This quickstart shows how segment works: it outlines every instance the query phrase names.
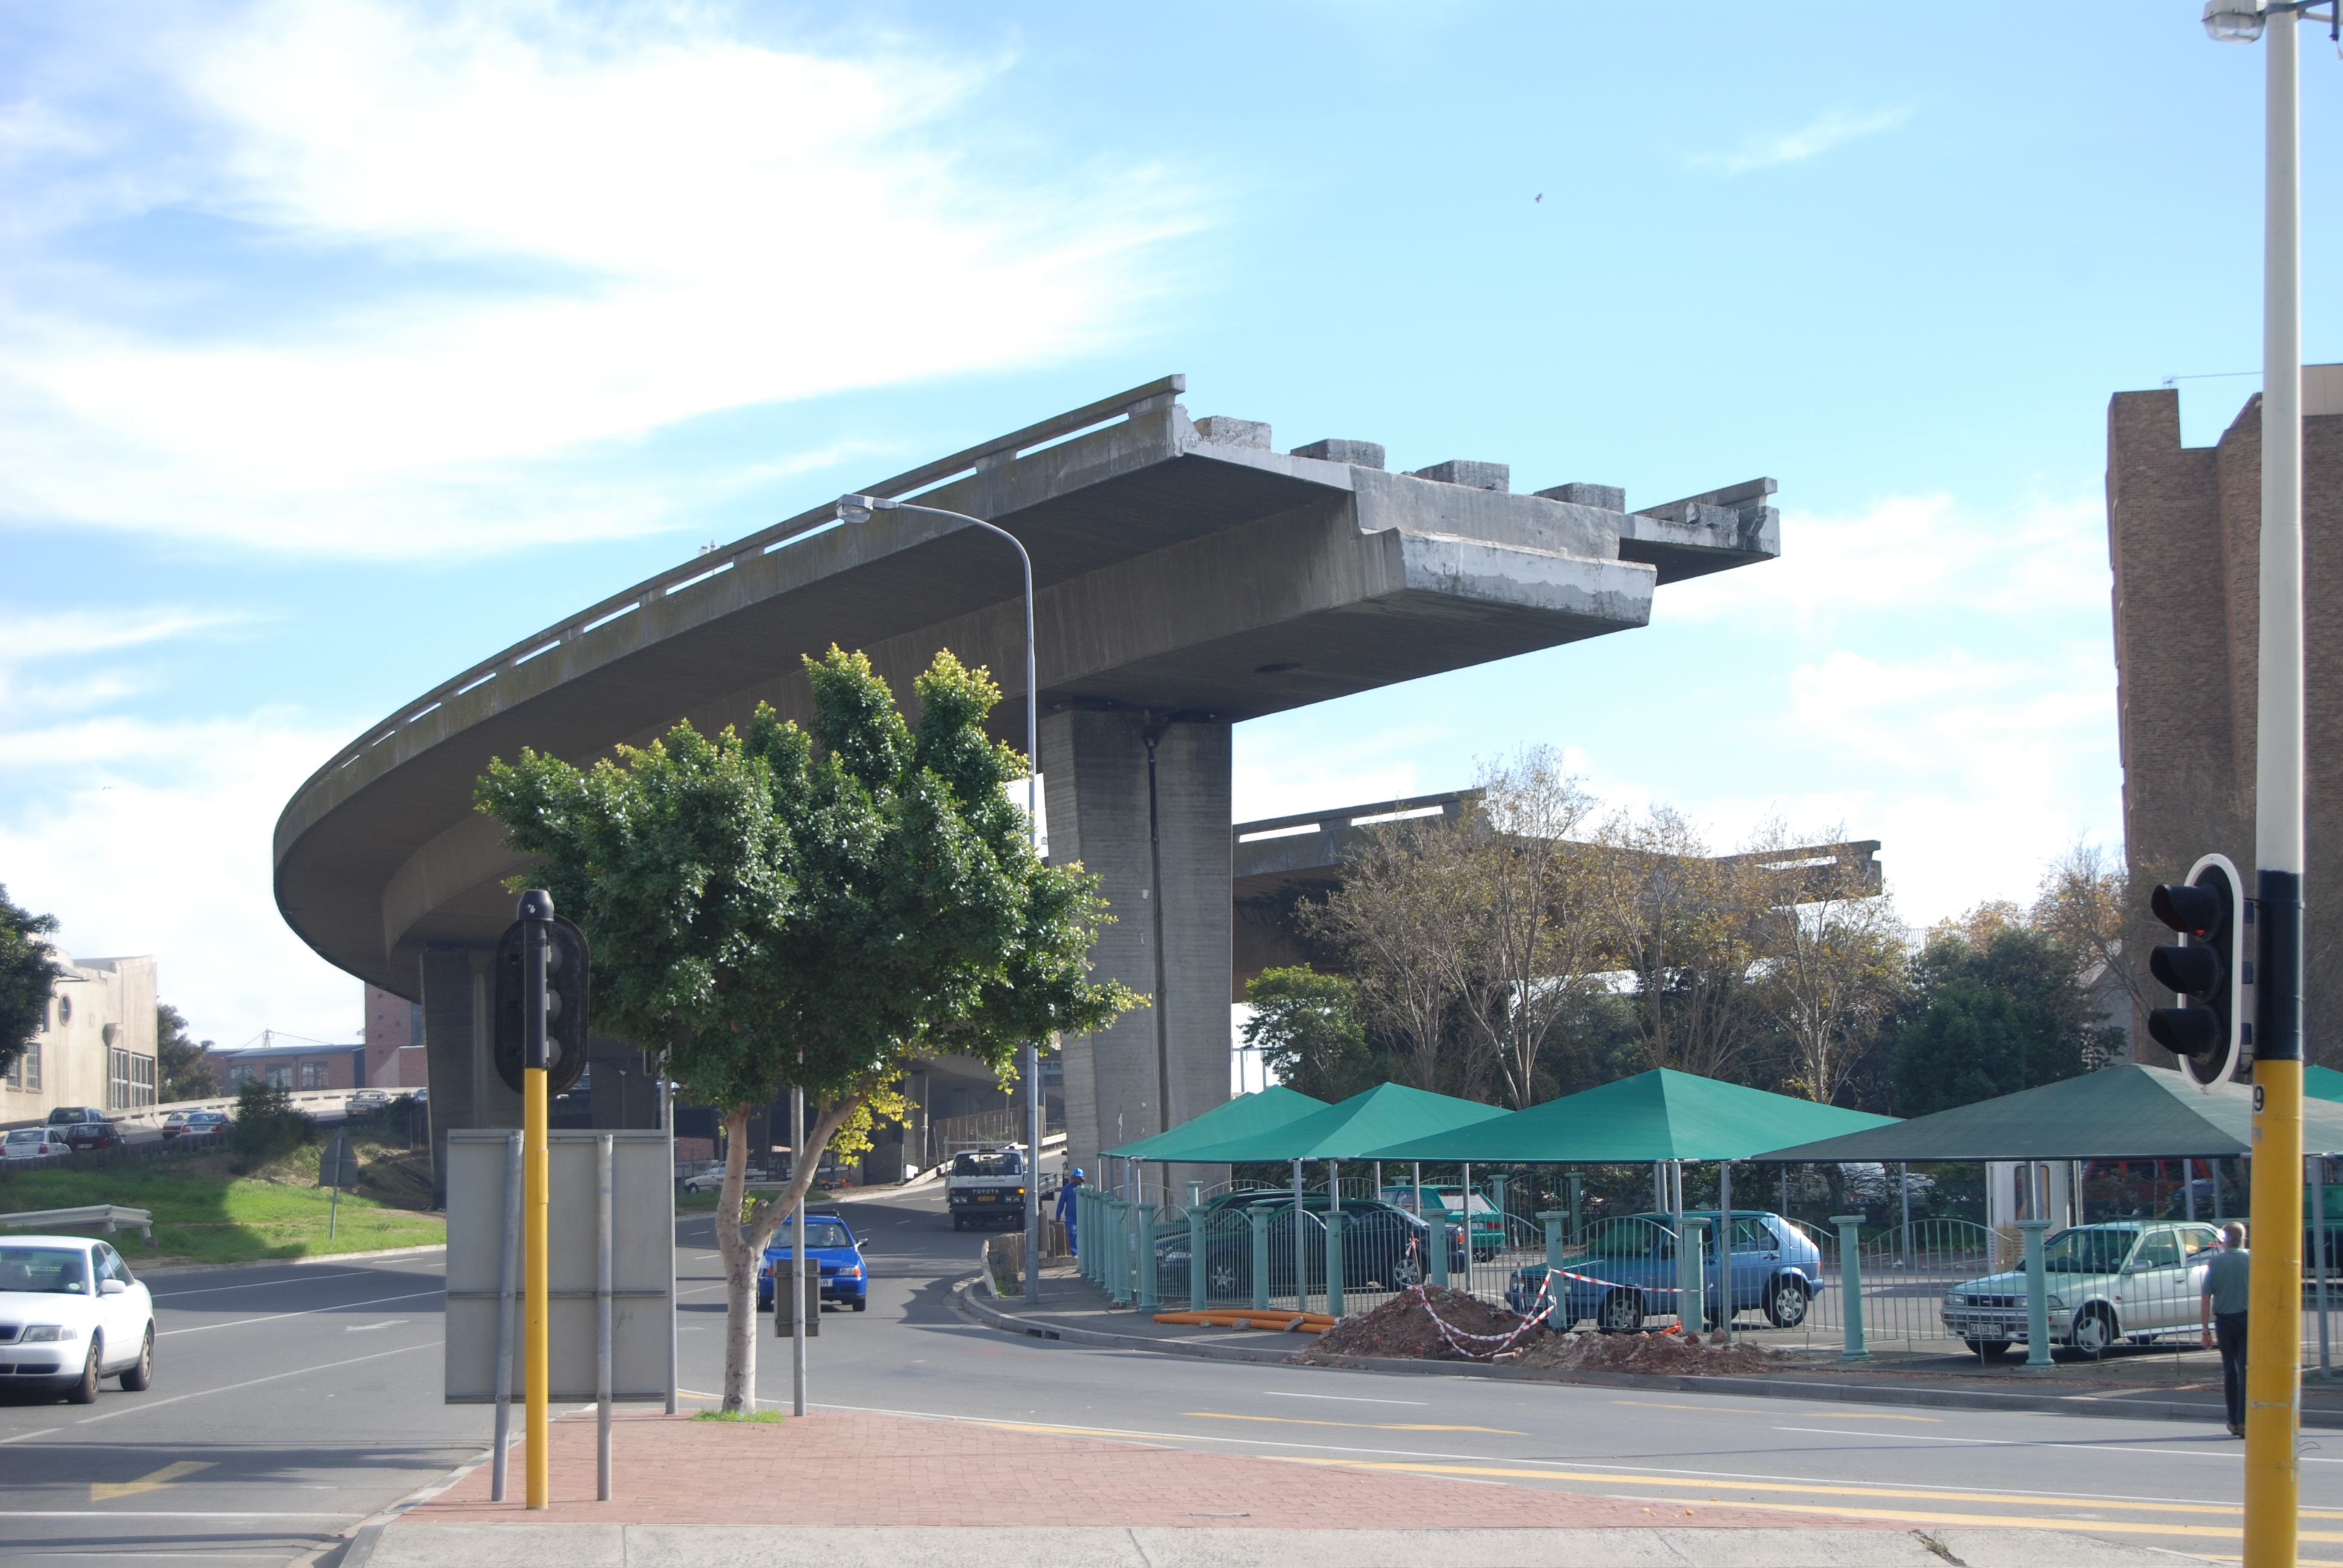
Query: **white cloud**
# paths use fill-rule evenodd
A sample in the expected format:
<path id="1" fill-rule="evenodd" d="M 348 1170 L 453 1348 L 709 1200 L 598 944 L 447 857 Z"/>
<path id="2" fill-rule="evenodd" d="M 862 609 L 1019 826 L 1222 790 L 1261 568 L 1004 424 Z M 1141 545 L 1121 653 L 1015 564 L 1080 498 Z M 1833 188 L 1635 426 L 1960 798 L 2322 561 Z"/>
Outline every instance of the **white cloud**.
<path id="1" fill-rule="evenodd" d="M 178 725 L 109 718 L 0 733 L 0 863 L 13 900 L 59 918 L 61 943 L 77 957 L 152 954 L 158 959 L 160 994 L 181 1008 L 200 1037 L 237 1044 L 267 1027 L 328 1040 L 355 1039 L 362 1012 L 360 984 L 313 954 L 281 920 L 274 906 L 269 850 L 276 813 L 343 735 L 305 727 L 284 715 Z"/>
<path id="2" fill-rule="evenodd" d="M 670 12 L 653 31 L 524 4 L 426 13 L 354 0 L 259 5 L 156 64 L 192 117 L 176 206 L 250 226 L 279 265 L 329 266 L 357 256 L 435 283 L 385 297 L 378 283 L 234 325 L 86 311 L 76 291 L 0 298 L 12 351 L 0 373 L 0 513 L 218 538 L 307 552 L 399 554 L 485 549 L 541 536 L 543 515 L 521 495 L 531 468 L 718 410 L 950 373 L 1042 362 L 1112 340 L 1133 303 L 1152 293 L 1149 252 L 1197 222 L 1192 198 L 1161 169 L 1091 167 L 1063 155 L 1038 174 L 967 145 L 955 112 L 1001 74 L 1000 62 L 916 59 L 881 42 L 833 56 L 770 46 Z M 553 508 L 573 532 L 627 533 L 654 528 L 674 497 L 648 480 L 607 496 L 598 479 L 573 477 Z M 34 160 L 57 131 L 19 138 L 17 156 Z"/>
<path id="3" fill-rule="evenodd" d="M 1907 106 L 1864 112 L 1837 109 L 1829 110 L 1800 128 L 1785 134 L 1749 138 L 1734 152 L 1692 155 L 1691 164 L 1729 176 L 1810 159 L 1842 145 L 1896 127 L 1909 119 L 1914 110 Z"/>
<path id="4" fill-rule="evenodd" d="M 154 607 L 117 611 L 73 610 L 43 614 L 12 613 L 0 618 L 0 668 L 39 659 L 116 650 L 177 638 L 191 632 L 243 620 L 240 615 L 170 607 Z"/>

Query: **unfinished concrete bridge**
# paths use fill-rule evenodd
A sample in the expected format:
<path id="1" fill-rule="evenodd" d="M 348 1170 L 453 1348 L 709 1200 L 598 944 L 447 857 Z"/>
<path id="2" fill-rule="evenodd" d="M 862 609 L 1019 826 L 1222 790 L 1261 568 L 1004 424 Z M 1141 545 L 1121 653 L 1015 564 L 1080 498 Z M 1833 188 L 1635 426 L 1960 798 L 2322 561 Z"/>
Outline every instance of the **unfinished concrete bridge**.
<path id="1" fill-rule="evenodd" d="M 1238 720 L 1647 624 L 1661 586 L 1779 554 L 1774 480 L 1759 479 L 1630 511 L 1620 488 L 1579 481 L 1515 495 L 1506 464 L 1457 459 L 1410 473 L 1386 472 L 1380 444 L 1330 438 L 1277 452 L 1266 422 L 1188 416 L 1176 375 L 1051 418 L 866 488 L 985 518 L 1019 537 L 1035 565 L 1041 757 L 1052 855 L 1098 872 L 1119 917 L 1094 951 L 1098 969 L 1153 997 L 1155 1005 L 1064 1050 L 1065 1111 L 1074 1160 L 1189 1118 L 1227 1098 L 1232 954 L 1231 733 Z M 275 890 L 283 918 L 319 953 L 346 971 L 423 1004 L 435 1128 L 518 1125 L 518 1103 L 488 1066 L 488 958 L 512 909 L 499 880 L 527 864 L 470 806 L 471 785 L 491 757 L 534 747 L 581 764 L 687 719 L 705 729 L 745 720 L 760 699 L 802 721 L 810 701 L 798 656 L 837 645 L 863 648 L 900 692 L 940 648 L 989 666 L 1008 694 L 994 720 L 1001 738 L 1022 745 L 1022 646 L 1018 571 L 1009 551 L 968 525 L 899 511 L 839 528 L 828 504 L 626 588 L 453 677 L 372 727 L 304 782 L 274 832 Z M 637 1072 L 607 1116 L 598 1053 L 597 1121 L 640 1121 L 649 1087 Z"/>

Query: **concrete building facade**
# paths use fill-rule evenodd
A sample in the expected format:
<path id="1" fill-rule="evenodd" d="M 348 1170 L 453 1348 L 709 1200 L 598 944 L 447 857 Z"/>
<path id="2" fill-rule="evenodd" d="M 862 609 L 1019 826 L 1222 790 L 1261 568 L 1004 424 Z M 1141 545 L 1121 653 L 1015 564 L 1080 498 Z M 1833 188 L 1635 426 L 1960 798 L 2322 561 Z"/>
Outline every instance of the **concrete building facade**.
<path id="1" fill-rule="evenodd" d="M 43 1121 L 52 1108 L 85 1106 L 115 1111 L 138 1109 L 156 1103 L 156 960 L 150 956 L 74 960 L 61 950 L 51 950 L 67 973 L 52 987 L 43 1026 L 30 1047 L 0 1078 L 0 1124 L 15 1125 Z"/>
<path id="2" fill-rule="evenodd" d="M 986 518 L 1017 536 L 1033 558 L 1041 755 L 1053 856 L 1100 872 L 1116 920 L 1095 949 L 1097 965 L 1153 1002 L 1094 1038 L 1064 1042 L 1065 1111 L 1074 1161 L 1208 1111 L 1229 1094 L 1231 728 L 1243 719 L 1647 624 L 1656 589 L 1677 579 L 1774 558 L 1781 547 L 1771 479 L 1756 480 L 1630 512 L 1616 487 L 1574 482 L 1516 495 L 1506 464 L 1459 460 L 1393 474 L 1375 442 L 1326 439 L 1279 452 L 1262 421 L 1187 415 L 1173 376 L 927 464 L 868 489 Z M 488 1065 L 488 956 L 514 906 L 501 881 L 528 865 L 470 805 L 470 786 L 489 760 L 528 746 L 582 764 L 687 719 L 704 732 L 747 719 L 760 700 L 802 720 L 811 697 L 797 657 L 836 645 L 864 650 L 901 696 L 940 648 L 990 668 L 1005 691 L 993 732 L 1022 744 L 1022 618 L 1016 559 L 983 530 L 947 518 L 890 511 L 843 527 L 826 506 L 708 553 L 589 608 L 419 695 L 326 763 L 286 807 L 276 833 L 277 899 L 287 921 L 324 957 L 376 987 L 422 1003 L 435 1130 L 516 1124 L 519 1106 Z"/>
<path id="3" fill-rule="evenodd" d="M 2156 883 L 2178 879 L 2201 853 L 2221 851 L 2253 880 L 2262 402 L 2255 394 L 2213 447 L 2184 447 L 2176 390 L 2117 393 L 2109 406 L 2107 490 L 2127 873 L 2135 897 L 2129 950 L 2141 955 L 2140 989 L 2159 997 L 2145 976 L 2144 955 L 2163 931 L 2147 913 L 2147 895 Z M 2306 795 L 2305 1045 L 2312 1060 L 2336 1064 L 2343 1043 L 2343 366 L 2315 366 L 2304 370 L 2304 569 L 2307 699 Z M 2130 1033 L 2138 1060 L 2169 1065 L 2136 1015 Z"/>

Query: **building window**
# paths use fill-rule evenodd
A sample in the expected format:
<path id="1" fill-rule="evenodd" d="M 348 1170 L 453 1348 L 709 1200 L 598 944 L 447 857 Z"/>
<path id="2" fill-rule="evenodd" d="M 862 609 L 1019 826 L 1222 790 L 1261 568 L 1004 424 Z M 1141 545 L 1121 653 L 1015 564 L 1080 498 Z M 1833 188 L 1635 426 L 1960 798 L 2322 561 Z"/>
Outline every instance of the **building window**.
<path id="1" fill-rule="evenodd" d="M 327 1087 L 328 1065 L 323 1061 L 302 1061 L 300 1065 L 300 1074 L 301 1087 L 305 1089 L 322 1089 Z"/>
<path id="2" fill-rule="evenodd" d="M 28 1044 L 9 1067 L 5 1078 L 6 1087 L 29 1092 L 38 1092 L 42 1087 L 42 1042 L 35 1040 Z"/>
<path id="3" fill-rule="evenodd" d="M 57 1025 L 60 1029 L 70 1023 L 72 1017 L 72 1005 L 69 996 L 59 994 L 56 999 Z"/>
<path id="4" fill-rule="evenodd" d="M 156 1104 L 156 1059 L 137 1055 L 119 1048 L 109 1050 L 109 1110 L 133 1110 Z"/>
<path id="5" fill-rule="evenodd" d="M 256 1069 L 247 1064 L 236 1063 L 230 1066 L 230 1090 L 240 1090 L 244 1084 L 253 1081 L 256 1075 Z"/>
<path id="6" fill-rule="evenodd" d="M 290 1064 L 270 1064 L 266 1069 L 266 1081 L 269 1087 L 289 1089 L 292 1084 L 292 1070 Z"/>

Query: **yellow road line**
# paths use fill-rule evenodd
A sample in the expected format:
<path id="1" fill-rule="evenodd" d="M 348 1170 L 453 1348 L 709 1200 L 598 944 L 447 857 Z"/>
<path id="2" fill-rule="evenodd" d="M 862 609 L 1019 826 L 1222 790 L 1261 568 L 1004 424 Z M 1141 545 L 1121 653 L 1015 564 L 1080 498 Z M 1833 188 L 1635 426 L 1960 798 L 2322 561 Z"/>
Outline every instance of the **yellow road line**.
<path id="1" fill-rule="evenodd" d="M 1294 1457 L 1291 1462 L 1360 1468 L 1527 1479 L 1559 1480 L 1610 1485 L 1653 1484 L 1718 1493 L 1753 1491 L 1791 1494 L 1998 1504 L 2007 1506 L 2107 1508 L 2119 1511 L 2198 1513 L 2240 1516 L 2241 1509 L 2228 1505 L 2157 1502 L 2123 1502 L 1969 1492 L 1665 1476 L 1636 1473 L 1440 1464 L 1419 1462 L 1389 1462 Z M 2343 1519 L 2343 1513 L 2301 1510 L 2299 1517 L 2331 1520 Z"/>
<path id="2" fill-rule="evenodd" d="M 187 1475 L 213 1466 L 214 1462 L 174 1462 L 129 1483 L 91 1484 L 91 1501 L 106 1501 L 157 1490 Z"/>
<path id="3" fill-rule="evenodd" d="M 1182 1412 L 1184 1418 L 1212 1419 L 1281 1424 L 1301 1424 L 1352 1430 L 1377 1430 L 1401 1432 L 1448 1432 L 1510 1435 L 1532 1435 L 1527 1432 L 1483 1426 L 1417 1423 L 1353 1423 L 1301 1418 L 1282 1418 L 1208 1412 Z"/>
<path id="4" fill-rule="evenodd" d="M 1779 1413 L 1756 1411 L 1735 1412 L 1721 1411 L 1715 1407 L 1621 1399 L 1607 1402 L 1618 1405 L 1694 1412 L 1712 1415 L 1734 1413 L 1759 1416 Z M 1904 1414 L 1860 1412 L 1821 1412 L 1838 1419 L 1877 1420 L 1941 1424 L 1941 1419 Z"/>

